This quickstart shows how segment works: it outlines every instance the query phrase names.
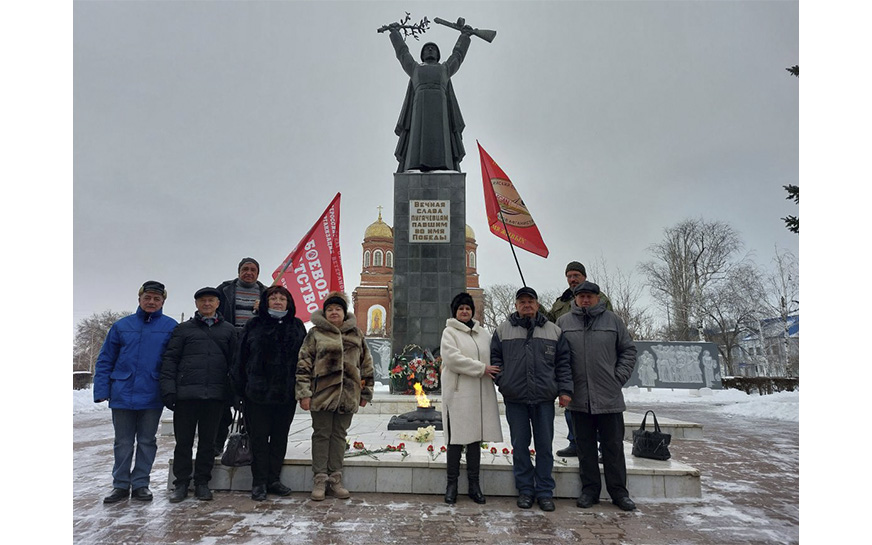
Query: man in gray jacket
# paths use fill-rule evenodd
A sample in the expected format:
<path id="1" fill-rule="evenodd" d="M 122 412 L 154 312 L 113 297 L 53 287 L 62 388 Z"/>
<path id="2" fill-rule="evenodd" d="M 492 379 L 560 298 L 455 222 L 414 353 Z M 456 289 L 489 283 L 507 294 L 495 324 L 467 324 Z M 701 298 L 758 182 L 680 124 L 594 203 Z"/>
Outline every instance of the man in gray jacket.
<path id="1" fill-rule="evenodd" d="M 552 445 L 555 413 L 554 400 L 559 397 L 559 405 L 564 408 L 571 400 L 573 388 L 569 360 L 569 349 L 558 327 L 549 321 L 539 310 L 537 293 L 532 288 L 524 287 L 517 291 L 515 304 L 517 311 L 513 313 L 496 329 L 491 342 L 491 364 L 501 368 L 494 380 L 504 398 L 506 418 L 509 425 L 513 451 L 513 471 L 519 495 L 517 505 L 521 508 L 531 508 L 535 497 L 542 511 L 553 511 L 555 507 L 552 499 L 555 482 L 552 475 L 553 463 Z M 531 438 L 535 446 L 535 470 L 529 450 Z"/>
<path id="2" fill-rule="evenodd" d="M 569 407 L 572 413 L 579 458 L 581 493 L 577 501 L 579 507 L 586 508 L 600 501 L 601 481 L 597 458 L 597 433 L 601 446 L 606 487 L 613 503 L 623 510 L 630 511 L 636 509 L 626 487 L 626 466 L 623 443 L 624 427 L 623 412 L 626 408 L 622 391 L 623 386 L 630 378 L 636 362 L 636 348 L 625 325 L 619 317 L 605 308 L 605 304 L 599 298 L 600 286 L 586 281 L 572 289 L 575 297 L 570 311 L 556 321 L 570 347 L 574 395 Z"/>

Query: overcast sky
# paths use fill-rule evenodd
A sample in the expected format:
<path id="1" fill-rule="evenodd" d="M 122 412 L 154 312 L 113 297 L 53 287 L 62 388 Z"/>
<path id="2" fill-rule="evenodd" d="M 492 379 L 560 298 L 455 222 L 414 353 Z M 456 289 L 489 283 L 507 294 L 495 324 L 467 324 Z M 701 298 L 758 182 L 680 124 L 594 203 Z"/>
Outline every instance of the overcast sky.
<path id="1" fill-rule="evenodd" d="M 337 192 L 341 192 L 341 246 L 347 292 L 359 285 L 362 234 L 384 206 L 384 220 L 393 225 L 394 128 L 408 81 L 387 38 L 375 30 L 410 13 L 413 20 L 464 17 L 471 26 L 498 31 L 492 44 L 474 37 L 465 62 L 452 81 L 465 122 L 467 221 L 478 237 L 481 284 L 521 283 L 507 243 L 487 232 L 476 139 L 510 177 L 528 207 L 551 253 L 547 259 L 519 251 L 526 283 L 541 291 L 564 288 L 564 265 L 573 259 L 588 264 L 600 258 L 643 281 L 636 268 L 668 227 L 689 218 L 726 221 L 736 229 L 759 265 L 768 266 L 777 246 L 798 254 L 798 237 L 785 229 L 782 216 L 798 213 L 782 187 L 799 179 L 799 81 L 784 69 L 799 63 L 799 12 L 797 2 L 404 2 L 75 2 L 73 8 L 73 161 L 74 322 L 101 310 L 135 310 L 137 289 L 146 279 L 164 281 L 170 294 L 164 310 L 175 317 L 192 314 L 194 290 L 235 277 L 239 259 L 249 255 L 260 261 L 264 283 Z M 416 59 L 424 41 L 436 41 L 447 58 L 459 33 L 433 23 L 421 41 L 408 40 Z"/>

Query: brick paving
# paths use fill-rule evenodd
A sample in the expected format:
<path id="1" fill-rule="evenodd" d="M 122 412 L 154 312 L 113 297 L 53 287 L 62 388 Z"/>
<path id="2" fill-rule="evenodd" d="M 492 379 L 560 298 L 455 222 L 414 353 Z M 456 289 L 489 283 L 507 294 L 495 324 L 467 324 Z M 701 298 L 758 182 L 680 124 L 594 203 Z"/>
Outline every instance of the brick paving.
<path id="1" fill-rule="evenodd" d="M 690 500 L 638 501 L 638 511 L 626 514 L 607 502 L 582 510 L 570 499 L 557 499 L 555 513 L 518 509 L 512 497 L 492 497 L 481 507 L 462 495 L 454 507 L 444 504 L 438 495 L 354 494 L 350 500 L 309 501 L 308 493 L 296 492 L 286 498 L 269 497 L 266 502 L 254 502 L 244 492 L 216 492 L 214 501 L 202 502 L 192 498 L 175 505 L 167 501 L 168 460 L 174 447 L 172 437 L 159 437 L 158 459 L 152 474 L 153 502 L 123 501 L 113 505 L 102 505 L 102 497 L 111 490 L 112 428 L 108 411 L 74 415 L 73 542 L 83 544 L 148 544 L 193 543 L 213 545 L 256 544 L 434 543 L 444 545 L 457 543 L 625 545 L 745 545 L 794 544 L 799 542 L 799 423 L 724 415 L 703 404 L 652 403 L 643 405 L 628 403 L 628 411 L 641 412 L 651 407 L 660 416 L 704 424 L 704 441 L 674 441 L 672 456 L 701 470 L 703 498 Z M 555 448 L 563 447 L 564 438 L 555 438 Z"/>

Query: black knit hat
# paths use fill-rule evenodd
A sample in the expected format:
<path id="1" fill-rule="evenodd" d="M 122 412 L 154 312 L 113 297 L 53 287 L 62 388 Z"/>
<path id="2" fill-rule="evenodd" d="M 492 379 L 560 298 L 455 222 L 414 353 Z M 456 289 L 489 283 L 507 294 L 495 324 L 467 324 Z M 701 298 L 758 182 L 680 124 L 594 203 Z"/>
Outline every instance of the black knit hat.
<path id="1" fill-rule="evenodd" d="M 164 284 L 156 281 L 146 281 L 139 290 L 138 295 L 142 295 L 146 291 L 158 293 L 165 299 L 167 298 L 167 292 L 165 288 Z"/>
<path id="2" fill-rule="evenodd" d="M 475 308 L 474 301 L 471 295 L 465 292 L 461 292 L 454 297 L 450 305 L 451 309 L 451 317 L 456 318 L 458 308 L 462 305 L 468 305 L 471 309 L 474 316 L 475 312 Z"/>
<path id="3" fill-rule="evenodd" d="M 584 265 L 576 261 L 571 261 L 566 267 L 565 274 L 572 270 L 579 272 L 586 277 L 587 276 L 586 271 Z"/>
<path id="4" fill-rule="evenodd" d="M 590 281 L 586 281 L 576 286 L 573 290 L 573 296 L 583 292 L 587 292 L 595 294 L 600 294 L 600 289 L 598 285 Z"/>
<path id="5" fill-rule="evenodd" d="M 326 310 L 327 305 L 336 304 L 340 305 L 343 309 L 344 312 L 347 316 L 348 308 L 348 304 L 346 299 L 341 292 L 331 292 L 328 296 L 324 301 L 322 306 L 322 310 Z"/>
<path id="6" fill-rule="evenodd" d="M 253 263 L 257 268 L 259 274 L 260 269 L 259 264 L 254 258 L 248 257 L 244 257 L 240 262 L 238 266 L 238 272 L 241 271 L 242 266 L 246 263 Z"/>

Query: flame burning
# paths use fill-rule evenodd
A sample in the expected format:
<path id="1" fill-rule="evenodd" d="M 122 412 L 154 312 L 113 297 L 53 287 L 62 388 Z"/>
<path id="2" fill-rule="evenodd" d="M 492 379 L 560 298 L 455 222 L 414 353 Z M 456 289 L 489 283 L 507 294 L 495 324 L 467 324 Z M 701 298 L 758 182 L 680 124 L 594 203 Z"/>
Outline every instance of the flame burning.
<path id="1" fill-rule="evenodd" d="M 420 383 L 416 383 L 413 385 L 417 402 L 417 406 L 421 408 L 426 408 L 431 406 L 431 402 L 427 397 L 423 390 L 423 388 Z"/>

